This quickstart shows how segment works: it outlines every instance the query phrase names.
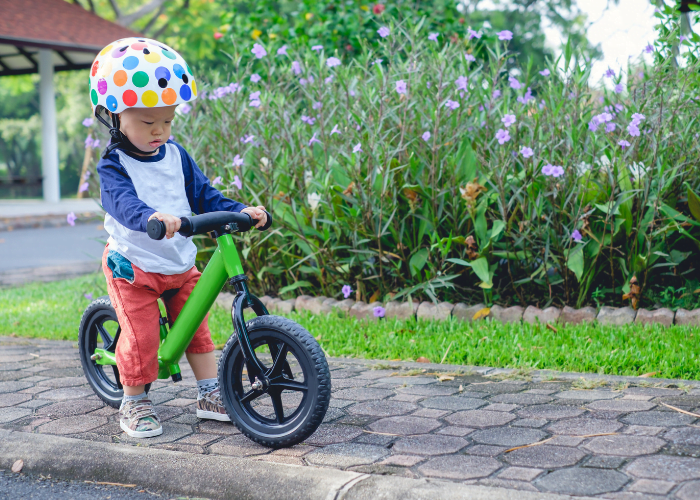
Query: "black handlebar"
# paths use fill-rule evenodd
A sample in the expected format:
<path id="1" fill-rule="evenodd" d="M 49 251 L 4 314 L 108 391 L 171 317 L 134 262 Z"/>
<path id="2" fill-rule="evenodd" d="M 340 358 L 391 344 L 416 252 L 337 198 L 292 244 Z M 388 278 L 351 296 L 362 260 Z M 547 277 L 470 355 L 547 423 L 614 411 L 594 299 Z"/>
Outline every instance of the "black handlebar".
<path id="1" fill-rule="evenodd" d="M 178 233 L 186 237 L 218 230 L 227 225 L 231 227 L 227 230 L 233 232 L 246 232 L 256 225 L 259 221 L 252 218 L 248 213 L 225 212 L 221 211 L 186 217 L 181 217 L 181 226 Z M 147 228 L 147 232 L 150 238 L 157 240 L 163 239 L 166 234 L 165 224 L 159 220 L 154 218 L 148 221 Z M 266 230 L 272 225 L 272 217 L 267 211 L 267 224 L 258 230 Z"/>

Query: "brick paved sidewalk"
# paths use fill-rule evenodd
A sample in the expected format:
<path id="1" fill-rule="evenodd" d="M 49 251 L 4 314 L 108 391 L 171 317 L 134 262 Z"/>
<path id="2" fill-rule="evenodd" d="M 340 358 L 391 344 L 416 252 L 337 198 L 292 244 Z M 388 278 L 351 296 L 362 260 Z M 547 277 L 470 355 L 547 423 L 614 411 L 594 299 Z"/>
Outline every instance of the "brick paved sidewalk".
<path id="1" fill-rule="evenodd" d="M 591 390 L 577 389 L 571 380 L 559 380 L 537 373 L 530 377 L 484 369 L 440 381 L 432 373 L 409 369 L 406 363 L 391 363 L 391 367 L 368 361 L 332 359 L 333 397 L 324 423 L 305 444 L 273 452 L 248 440 L 229 424 L 199 420 L 194 416 L 195 385 L 190 368 L 183 363 L 183 382 L 176 384 L 166 381 L 155 382 L 150 394 L 164 423 L 164 435 L 153 439 L 137 440 L 126 437 L 119 428 L 116 410 L 104 405 L 92 392 L 83 375 L 75 343 L 0 337 L 0 427 L 17 431 L 63 435 L 79 439 L 123 443 L 196 453 L 229 455 L 267 461 L 337 468 L 366 473 L 435 478 L 507 488 L 619 499 L 700 499 L 700 422 L 695 417 L 667 408 L 664 403 L 692 413 L 700 413 L 700 389 L 682 384 L 655 383 L 653 379 L 632 379 L 631 383 L 614 382 Z M 544 444 L 508 451 L 509 449 L 547 440 Z"/>

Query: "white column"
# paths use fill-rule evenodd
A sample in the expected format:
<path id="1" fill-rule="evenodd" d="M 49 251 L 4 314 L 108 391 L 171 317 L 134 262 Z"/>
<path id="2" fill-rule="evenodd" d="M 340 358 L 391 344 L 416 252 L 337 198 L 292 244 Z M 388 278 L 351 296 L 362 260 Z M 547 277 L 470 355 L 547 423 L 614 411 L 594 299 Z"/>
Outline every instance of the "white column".
<path id="1" fill-rule="evenodd" d="M 43 197 L 46 202 L 58 202 L 60 198 L 59 169 L 58 144 L 55 99 L 53 79 L 54 71 L 52 53 L 51 49 L 39 49 L 40 96 L 40 107 L 42 126 L 42 163 L 43 185 Z"/>

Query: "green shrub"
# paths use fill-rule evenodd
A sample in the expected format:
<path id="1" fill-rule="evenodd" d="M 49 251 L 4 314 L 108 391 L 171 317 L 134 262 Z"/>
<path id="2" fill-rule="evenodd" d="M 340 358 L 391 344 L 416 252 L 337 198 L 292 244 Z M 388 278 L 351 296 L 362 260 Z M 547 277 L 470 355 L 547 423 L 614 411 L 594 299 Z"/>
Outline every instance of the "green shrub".
<path id="1" fill-rule="evenodd" d="M 247 203 L 265 205 L 276 217 L 275 229 L 271 233 L 242 236 L 248 245 L 243 253 L 258 292 L 285 294 L 312 290 L 337 298 L 346 283 L 364 300 L 406 296 L 454 301 L 583 305 L 595 301 L 620 305 L 633 276 L 639 281 L 630 298 L 649 304 L 649 291 L 684 286 L 684 280 L 698 278 L 691 255 L 700 248 L 700 211 L 697 157 L 698 80 L 697 35 L 685 41 L 679 67 L 672 55 L 679 31 L 670 11 L 659 14 L 660 40 L 653 49 L 655 64 L 630 64 L 626 75 L 610 75 L 612 89 L 590 87 L 588 67 L 568 44 L 562 56 L 547 67 L 509 67 L 508 41 L 489 31 L 479 38 L 438 45 L 418 26 L 387 24 L 391 34 L 382 40 L 378 51 L 369 50 L 334 67 L 330 48 L 287 47 L 287 54 L 277 55 L 277 46 L 267 46 L 267 56 L 250 60 L 251 46 L 232 55 L 233 84 L 204 89 L 190 112 L 180 116 L 175 135 L 212 179 L 221 177 L 224 194 Z M 200 257 L 206 259 L 212 245 L 204 239 Z M 476 49 L 482 51 L 475 63 L 469 60 Z"/>

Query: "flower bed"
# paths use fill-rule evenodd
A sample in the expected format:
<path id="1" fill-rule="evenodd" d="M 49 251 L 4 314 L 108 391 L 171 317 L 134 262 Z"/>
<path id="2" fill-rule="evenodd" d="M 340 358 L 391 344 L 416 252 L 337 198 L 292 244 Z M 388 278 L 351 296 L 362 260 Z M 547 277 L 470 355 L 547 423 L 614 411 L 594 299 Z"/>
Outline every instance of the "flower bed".
<path id="1" fill-rule="evenodd" d="M 609 88 L 588 87 L 588 70 L 569 44 L 561 58 L 546 68 L 510 68 L 509 33 L 469 32 L 465 38 L 442 48 L 417 27 L 388 23 L 379 34 L 382 50 L 341 61 L 329 47 L 254 46 L 232 51 L 232 83 L 210 88 L 180 117 L 175 134 L 225 194 L 249 204 L 263 204 L 276 216 L 276 230 L 269 234 L 246 235 L 244 256 L 257 292 L 287 295 L 313 289 L 337 298 L 345 284 L 364 302 L 397 300 L 409 297 L 438 301 L 555 306 L 615 305 L 652 306 L 665 291 L 673 296 L 674 307 L 691 307 L 698 303 L 700 276 L 690 256 L 700 247 L 700 213 L 697 133 L 698 60 L 689 49 L 676 67 L 672 55 L 679 31 L 669 12 L 660 14 L 660 42 L 646 49 L 654 59 L 653 66 L 639 60 L 623 75 L 609 72 Z M 202 239 L 200 258 L 206 260 L 214 246 Z M 695 40 L 681 42 L 694 50 Z"/>

